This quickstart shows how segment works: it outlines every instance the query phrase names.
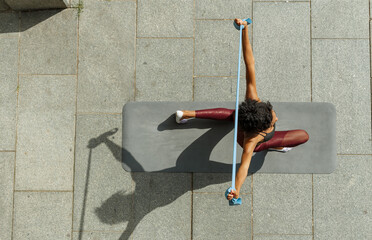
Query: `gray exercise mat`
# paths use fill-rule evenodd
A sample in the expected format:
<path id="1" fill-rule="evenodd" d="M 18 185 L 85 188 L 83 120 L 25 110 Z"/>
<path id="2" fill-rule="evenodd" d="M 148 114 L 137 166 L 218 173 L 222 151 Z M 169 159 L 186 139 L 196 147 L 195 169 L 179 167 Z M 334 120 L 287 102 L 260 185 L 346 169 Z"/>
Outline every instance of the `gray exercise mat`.
<path id="1" fill-rule="evenodd" d="M 184 124 L 176 124 L 175 119 L 175 110 L 192 110 L 214 108 L 220 107 L 234 109 L 235 102 L 128 102 L 123 109 L 123 142 L 123 167 L 126 171 L 139 172 L 209 172 L 232 173 L 234 122 L 200 119 L 193 119 Z M 336 146 L 336 111 L 334 105 L 329 103 L 313 103 L 271 102 L 278 118 L 276 125 L 276 131 L 303 129 L 309 133 L 309 141 L 292 149 L 291 151 L 284 153 L 273 151 L 265 151 L 254 153 L 249 169 L 249 173 L 330 173 L 334 171 L 337 165 Z M 239 166 L 242 148 L 237 144 L 237 170 Z"/>

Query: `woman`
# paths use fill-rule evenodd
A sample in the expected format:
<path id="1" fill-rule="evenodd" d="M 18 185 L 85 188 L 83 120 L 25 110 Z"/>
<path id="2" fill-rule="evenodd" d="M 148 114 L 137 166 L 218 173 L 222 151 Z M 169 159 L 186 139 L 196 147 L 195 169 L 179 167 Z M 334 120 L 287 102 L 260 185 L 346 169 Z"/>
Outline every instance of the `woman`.
<path id="1" fill-rule="evenodd" d="M 309 137 L 308 133 L 303 130 L 275 131 L 275 124 L 278 120 L 276 113 L 272 108 L 271 102 L 261 102 L 257 95 L 255 75 L 255 63 L 251 46 L 249 40 L 247 22 L 240 19 L 234 19 L 239 26 L 244 25 L 242 36 L 243 40 L 243 54 L 246 65 L 246 78 L 247 84 L 245 101 L 239 105 L 238 120 L 238 133 L 237 140 L 239 144 L 243 149 L 241 160 L 241 164 L 235 179 L 236 186 L 236 190 L 231 191 L 228 196 L 228 200 L 239 197 L 241 187 L 247 175 L 253 152 L 257 152 L 272 148 L 282 152 L 287 152 L 293 147 L 304 143 L 308 141 Z M 235 115 L 235 110 L 222 108 L 209 109 L 192 111 L 176 111 L 176 119 L 177 123 L 184 123 L 193 118 L 199 118 L 221 120 L 227 120 L 234 121 Z"/>

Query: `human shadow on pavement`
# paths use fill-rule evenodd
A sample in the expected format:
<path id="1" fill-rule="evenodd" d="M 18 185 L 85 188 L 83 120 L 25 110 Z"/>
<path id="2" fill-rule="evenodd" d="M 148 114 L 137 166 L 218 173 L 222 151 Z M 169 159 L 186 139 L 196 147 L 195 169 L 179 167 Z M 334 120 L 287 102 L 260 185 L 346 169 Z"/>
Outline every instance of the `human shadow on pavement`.
<path id="1" fill-rule="evenodd" d="M 0 24 L 1 25 L 0 30 L 0 34 L 5 33 L 13 33 L 24 32 L 33 27 L 60 13 L 66 9 L 50 9 L 48 10 L 44 10 L 22 11 L 14 12 L 10 13 L 2 13 L 7 16 L 8 16 L 5 23 Z M 18 16 L 20 12 L 21 12 L 21 17 Z M 13 15 L 15 17 L 10 17 Z"/>
<path id="2" fill-rule="evenodd" d="M 112 225 L 124 222 L 128 222 L 126 228 L 119 239 L 129 239 L 131 235 L 137 226 L 145 216 L 157 208 L 170 204 L 189 191 L 203 188 L 209 185 L 224 183 L 231 181 L 231 176 L 226 175 L 211 182 L 198 182 L 197 186 L 191 186 L 191 178 L 189 184 L 185 183 L 185 178 L 172 178 L 172 174 L 159 176 L 157 173 L 139 173 L 129 172 L 135 184 L 134 192 L 129 194 L 120 191 L 114 194 L 94 210 L 101 222 Z M 190 157 L 197 151 L 203 158 L 203 162 L 202 167 L 213 167 L 218 170 L 228 167 L 232 170 L 232 164 L 225 164 L 215 162 L 211 164 L 208 163 L 211 152 L 218 142 L 227 134 L 231 131 L 231 126 L 222 130 L 215 127 L 210 129 L 188 146 L 179 156 L 175 168 L 189 164 Z M 108 137 L 116 133 L 119 130 L 116 128 L 90 140 L 88 146 L 90 149 L 89 161 L 91 161 L 91 150 L 99 144 L 103 143 L 109 148 L 116 160 L 121 163 L 124 159 L 126 165 L 132 169 L 143 169 L 130 152 L 111 141 Z M 267 151 L 259 152 L 253 157 L 249 175 L 261 168 Z M 84 200 L 84 204 L 80 223 L 81 229 L 84 223 L 86 195 L 85 189 Z M 89 176 L 89 169 L 87 169 L 86 189 L 88 188 Z M 209 143 L 201 149 L 200 144 L 205 142 L 208 138 Z M 158 172 L 172 172 L 172 168 L 168 168 Z M 150 178 L 150 182 L 145 181 L 141 181 L 141 178 Z M 192 124 L 189 126 L 182 126 L 183 129 L 192 128 Z M 172 130 L 169 128 L 163 128 L 157 130 Z M 255 164 L 255 156 L 259 159 Z M 159 177 L 168 179 L 158 180 Z M 151 202 L 148 201 L 151 195 Z M 127 209 L 129 205 L 132 209 Z M 88 162 L 88 168 L 91 166 Z M 224 192 L 225 188 L 220 191 Z"/>
<path id="3" fill-rule="evenodd" d="M 234 123 L 229 121 L 198 119 L 194 119 L 186 124 L 177 124 L 174 120 L 176 116 L 172 115 L 158 125 L 157 131 L 167 131 L 177 129 L 177 130 L 198 129 L 210 129 L 199 137 L 183 150 L 177 159 L 176 166 L 160 170 L 157 172 L 177 172 L 220 173 L 230 173 L 232 170 L 232 163 L 228 164 L 211 160 L 211 155 L 212 151 L 221 140 L 234 129 Z M 253 155 L 249 170 L 249 175 L 255 173 L 262 167 L 267 151 L 262 151 Z M 236 168 L 240 168 L 240 156 L 237 156 L 236 162 L 237 160 Z M 126 164 L 129 159 L 124 153 L 123 156 L 123 163 Z M 241 148 L 238 143 L 236 148 Z M 231 159 L 233 157 L 231 149 Z M 137 166 L 133 165 L 134 169 Z"/>

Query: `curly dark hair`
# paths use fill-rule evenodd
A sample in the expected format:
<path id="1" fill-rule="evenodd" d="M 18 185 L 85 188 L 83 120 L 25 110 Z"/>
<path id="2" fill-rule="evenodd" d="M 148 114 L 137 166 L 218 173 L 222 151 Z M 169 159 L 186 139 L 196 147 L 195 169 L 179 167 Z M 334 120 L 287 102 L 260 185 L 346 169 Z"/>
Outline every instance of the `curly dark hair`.
<path id="1" fill-rule="evenodd" d="M 271 127 L 272 117 L 272 111 L 271 111 L 273 107 L 269 101 L 265 102 L 259 102 L 255 100 L 251 99 L 247 99 L 239 105 L 238 116 L 238 120 L 240 127 L 243 131 L 248 133 L 255 132 L 260 132 L 265 130 Z"/>

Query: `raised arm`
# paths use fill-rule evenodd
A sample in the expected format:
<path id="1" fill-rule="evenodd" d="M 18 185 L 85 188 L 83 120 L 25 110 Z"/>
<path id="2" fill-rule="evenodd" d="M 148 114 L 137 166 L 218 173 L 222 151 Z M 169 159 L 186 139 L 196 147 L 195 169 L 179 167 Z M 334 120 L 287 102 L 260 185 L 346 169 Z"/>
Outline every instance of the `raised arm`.
<path id="1" fill-rule="evenodd" d="M 243 53 L 244 59 L 246 66 L 246 98 L 253 99 L 259 101 L 261 100 L 258 97 L 256 88 L 255 69 L 255 62 L 253 54 L 253 51 L 249 40 L 248 27 L 246 26 L 243 30 L 242 37 Z"/>

